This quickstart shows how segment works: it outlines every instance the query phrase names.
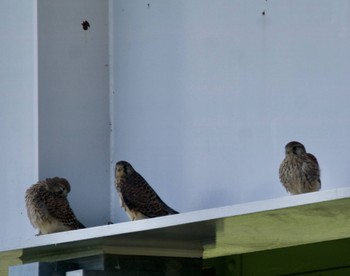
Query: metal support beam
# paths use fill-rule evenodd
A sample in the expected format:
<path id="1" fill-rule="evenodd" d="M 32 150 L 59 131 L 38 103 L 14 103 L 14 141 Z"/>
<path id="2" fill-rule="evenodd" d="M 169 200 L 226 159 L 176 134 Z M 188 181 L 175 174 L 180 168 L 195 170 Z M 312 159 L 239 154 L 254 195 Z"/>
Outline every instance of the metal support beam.
<path id="1" fill-rule="evenodd" d="M 81 270 L 69 271 L 71 272 L 66 272 L 66 276 L 105 276 L 106 274 L 106 273 L 102 271 L 92 270 L 85 270 L 79 269 Z"/>
<path id="2" fill-rule="evenodd" d="M 9 276 L 44 276 L 48 275 L 63 276 L 80 276 L 125 275 L 189 275 L 193 276 L 198 275 L 202 275 L 202 259 L 198 258 L 184 258 L 162 257 L 117 255 L 105 254 L 99 255 L 67 260 L 48 263 L 33 263 L 14 266 L 10 267 Z"/>

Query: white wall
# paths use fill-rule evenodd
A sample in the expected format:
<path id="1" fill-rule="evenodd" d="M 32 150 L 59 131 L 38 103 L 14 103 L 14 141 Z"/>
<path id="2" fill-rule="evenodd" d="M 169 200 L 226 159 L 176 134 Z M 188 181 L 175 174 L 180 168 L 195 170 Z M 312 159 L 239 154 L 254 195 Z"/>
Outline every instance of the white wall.
<path id="1" fill-rule="evenodd" d="M 36 11 L 37 5 L 36 1 L 2 0 L 0 6 L 0 124 L 1 128 L 0 143 L 1 147 L 0 162 L 1 187 L 0 200 L 0 248 L 7 247 L 12 243 L 21 239 L 31 232 L 32 226 L 28 223 L 24 201 L 24 194 L 27 186 L 38 179 L 38 160 L 37 93 L 37 52 Z"/>
<path id="2" fill-rule="evenodd" d="M 323 190 L 349 186 L 348 167 L 350 152 L 347 142 L 350 134 L 349 110 L 350 62 L 350 2 L 343 0 L 244 1 L 170 0 L 145 1 L 111 0 L 111 65 L 108 59 L 108 12 L 106 0 L 39 1 L 38 14 L 36 1 L 5 0 L 0 3 L 0 97 L 0 122 L 2 130 L 0 140 L 3 150 L 0 159 L 3 191 L 0 195 L 0 220 L 5 222 L 0 229 L 0 249 L 32 236 L 36 233 L 28 221 L 24 205 L 24 190 L 39 179 L 58 175 L 68 178 L 73 186 L 69 199 L 78 218 L 88 226 L 105 224 L 108 220 L 123 221 L 128 219 L 119 206 L 112 176 L 115 162 L 122 159 L 130 161 L 170 206 L 182 212 L 283 196 L 287 194 L 278 180 L 278 168 L 284 154 L 284 144 L 295 139 L 303 142 L 308 150 L 317 156 L 321 165 Z M 109 71 L 112 67 L 112 98 L 109 102 Z M 92 27 L 85 32 L 79 23 L 87 19 Z M 110 146 L 109 105 L 112 111 L 112 141 Z M 39 34 L 37 46 L 37 26 Z"/>
<path id="3" fill-rule="evenodd" d="M 287 195 L 278 178 L 279 165 L 284 156 L 284 146 L 288 141 L 297 140 L 303 143 L 308 151 L 316 155 L 321 165 L 323 190 L 348 186 L 350 177 L 349 171 L 350 149 L 348 145 L 350 130 L 349 88 L 350 84 L 350 1 L 319 0 L 307 1 L 298 0 L 288 1 L 214 1 L 198 0 L 166 1 L 162 0 L 138 1 L 120 0 L 113 2 L 114 84 L 114 120 L 113 125 L 114 161 L 124 159 L 129 161 L 149 182 L 169 205 L 181 212 L 277 197 Z M 115 216 L 122 221 L 127 219 L 114 200 Z"/>
<path id="4" fill-rule="evenodd" d="M 39 43 L 39 175 L 40 179 L 57 176 L 65 177 L 71 182 L 71 191 L 69 199 L 76 216 L 87 226 L 91 226 L 107 224 L 110 217 L 110 162 L 109 137 L 110 133 L 109 118 L 109 77 L 108 42 L 108 0 L 72 0 L 49 1 L 39 1 L 38 15 Z M 86 20 L 90 23 L 90 28 L 83 30 L 81 23 Z"/>

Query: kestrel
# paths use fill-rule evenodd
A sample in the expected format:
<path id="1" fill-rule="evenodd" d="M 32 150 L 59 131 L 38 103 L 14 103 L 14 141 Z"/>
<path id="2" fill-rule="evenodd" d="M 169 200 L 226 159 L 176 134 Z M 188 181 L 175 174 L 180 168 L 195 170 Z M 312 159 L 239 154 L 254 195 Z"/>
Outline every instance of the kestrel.
<path id="1" fill-rule="evenodd" d="M 70 207 L 67 196 L 70 191 L 70 183 L 64 178 L 55 177 L 53 178 L 47 178 L 44 180 L 38 182 L 27 189 L 25 198 L 28 216 L 33 227 L 39 229 L 38 235 L 46 234 L 77 229 L 86 228 L 83 224 L 78 221 Z"/>
<path id="2" fill-rule="evenodd" d="M 285 147 L 285 157 L 280 166 L 279 171 L 279 177 L 281 182 L 288 192 L 294 195 L 304 193 L 319 191 L 321 187 L 320 172 L 319 166 L 316 157 L 310 153 L 307 153 L 304 145 L 295 141 L 293 141 L 288 143 Z"/>
<path id="3" fill-rule="evenodd" d="M 137 220 L 146 218 L 150 218 L 175 214 L 179 213 L 166 205 L 147 182 L 127 161 L 120 161 L 116 163 L 115 170 L 115 185 L 121 201 L 121 205 L 125 210 L 131 220 Z"/>

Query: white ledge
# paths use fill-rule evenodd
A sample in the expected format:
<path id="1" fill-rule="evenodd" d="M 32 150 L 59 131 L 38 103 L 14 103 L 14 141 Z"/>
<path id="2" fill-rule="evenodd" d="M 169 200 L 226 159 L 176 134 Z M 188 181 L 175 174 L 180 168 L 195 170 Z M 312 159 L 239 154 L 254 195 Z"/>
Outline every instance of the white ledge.
<path id="1" fill-rule="evenodd" d="M 350 188 L 344 188 L 294 196 L 290 196 L 217 208 L 209 209 L 156 218 L 130 222 L 126 222 L 34 237 L 10 248 L 0 248 L 0 258 L 12 255 L 21 255 L 24 262 L 39 260 L 49 260 L 60 259 L 104 253 L 135 255 L 198 257 L 210 258 L 227 255 L 244 253 L 345 238 L 349 237 L 350 221 Z"/>

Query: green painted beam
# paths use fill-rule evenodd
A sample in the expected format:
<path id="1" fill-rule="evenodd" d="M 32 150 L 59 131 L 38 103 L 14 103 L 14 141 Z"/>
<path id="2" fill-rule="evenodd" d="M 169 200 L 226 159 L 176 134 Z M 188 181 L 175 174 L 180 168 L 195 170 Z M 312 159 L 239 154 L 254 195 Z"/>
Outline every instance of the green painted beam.
<path id="1" fill-rule="evenodd" d="M 288 247 L 292 246 L 346 238 L 350 236 L 350 198 L 342 199 L 323 202 L 260 212 L 239 216 L 235 216 L 224 218 L 221 222 L 221 227 L 217 227 L 216 237 L 215 241 L 209 241 L 204 247 L 204 258 L 211 258 L 221 256 L 279 248 Z"/>
<path id="2" fill-rule="evenodd" d="M 204 268 L 209 269 L 216 272 L 216 275 L 248 276 L 285 275 L 331 276 L 341 276 L 350 275 L 350 239 L 337 240 L 283 248 L 235 255 L 223 257 L 219 257 L 205 260 L 204 264 Z"/>

